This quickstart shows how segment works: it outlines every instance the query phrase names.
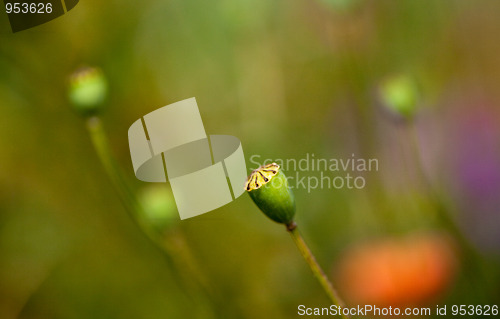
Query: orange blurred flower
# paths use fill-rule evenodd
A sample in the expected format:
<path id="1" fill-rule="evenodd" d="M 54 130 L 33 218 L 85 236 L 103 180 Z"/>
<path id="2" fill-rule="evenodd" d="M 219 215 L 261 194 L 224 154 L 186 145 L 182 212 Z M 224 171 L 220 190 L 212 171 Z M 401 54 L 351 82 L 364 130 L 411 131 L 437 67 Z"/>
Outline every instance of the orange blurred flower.
<path id="1" fill-rule="evenodd" d="M 415 234 L 401 238 L 395 238 L 380 240 L 359 245 L 349 250 L 343 257 L 336 271 L 341 290 L 349 304 L 369 304 L 398 307 L 422 304 L 444 291 L 452 280 L 457 268 L 457 261 L 455 248 L 450 238 L 446 235 L 424 233 L 426 234 Z"/>

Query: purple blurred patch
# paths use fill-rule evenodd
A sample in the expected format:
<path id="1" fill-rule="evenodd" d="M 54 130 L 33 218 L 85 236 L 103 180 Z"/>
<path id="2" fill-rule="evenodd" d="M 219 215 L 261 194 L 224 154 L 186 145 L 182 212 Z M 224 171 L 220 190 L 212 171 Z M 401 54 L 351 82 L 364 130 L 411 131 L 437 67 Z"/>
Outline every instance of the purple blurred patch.
<path id="1" fill-rule="evenodd" d="M 459 171 L 458 173 L 467 193 L 478 200 L 498 200 L 500 193 L 500 160 L 499 151 L 500 143 L 498 127 L 493 115 L 483 110 L 481 111 L 475 110 L 469 113 L 465 121 L 461 123 L 462 129 L 459 133 L 458 143 L 460 147 L 458 149 L 458 163 Z"/>
<path id="2" fill-rule="evenodd" d="M 490 103 L 476 103 L 460 109 L 456 123 L 457 129 L 454 136 L 454 148 L 452 161 L 455 162 L 455 168 L 456 180 L 459 193 L 456 199 L 462 211 L 463 225 L 467 232 L 480 247 L 487 250 L 500 248 L 500 232 L 498 232 L 500 224 L 500 120 L 496 113 L 494 106 Z"/>

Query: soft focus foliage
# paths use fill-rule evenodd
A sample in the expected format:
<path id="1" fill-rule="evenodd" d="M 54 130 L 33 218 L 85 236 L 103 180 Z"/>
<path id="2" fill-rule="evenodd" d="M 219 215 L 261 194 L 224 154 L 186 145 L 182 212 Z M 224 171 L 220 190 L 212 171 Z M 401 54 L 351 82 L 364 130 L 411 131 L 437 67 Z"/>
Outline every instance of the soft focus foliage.
<path id="1" fill-rule="evenodd" d="M 324 269 L 339 269 L 350 246 L 389 237 L 395 248 L 382 259 L 370 256 L 370 261 L 407 279 L 403 265 L 389 260 L 415 254 L 404 236 L 417 231 L 449 232 L 449 224 L 441 219 L 440 210 L 450 214 L 476 254 L 472 259 L 458 242 L 457 271 L 433 298 L 431 306 L 449 304 L 498 304 L 500 300 L 500 196 L 500 40 L 500 1 L 330 0 L 290 1 L 249 0 L 193 1 L 106 1 L 86 0 L 62 17 L 38 27 L 12 35 L 5 13 L 0 15 L 0 269 L 0 318 L 267 318 L 280 319 L 297 317 L 297 305 L 328 306 L 327 299 L 281 226 L 268 221 L 247 196 L 205 215 L 176 223 L 174 235 L 181 233 L 217 292 L 215 307 L 208 306 L 191 287 L 185 286 L 169 260 L 132 223 L 92 149 L 82 118 L 73 112 L 67 96 L 69 75 L 84 64 L 101 68 L 109 87 L 102 118 L 118 163 L 134 191 L 150 186 L 134 178 L 127 141 L 127 128 L 141 116 L 164 105 L 196 96 L 207 132 L 234 135 L 241 139 L 249 171 L 259 167 L 250 161 L 252 155 L 275 159 L 300 159 L 311 153 L 317 158 L 378 158 L 379 171 L 362 173 L 366 180 L 365 189 L 293 189 L 297 206 L 296 222 Z M 418 110 L 412 122 L 402 122 L 389 115 L 378 91 L 386 79 L 394 75 L 411 76 L 419 86 Z M 370 278 L 375 290 L 386 289 L 381 278 Z M 169 206 L 152 199 L 151 208 Z M 165 197 L 175 206 L 169 185 Z M 307 171 L 300 176 L 319 176 L 319 171 Z M 293 177 L 298 172 L 287 169 L 286 174 Z M 440 198 L 439 208 L 432 196 Z"/>

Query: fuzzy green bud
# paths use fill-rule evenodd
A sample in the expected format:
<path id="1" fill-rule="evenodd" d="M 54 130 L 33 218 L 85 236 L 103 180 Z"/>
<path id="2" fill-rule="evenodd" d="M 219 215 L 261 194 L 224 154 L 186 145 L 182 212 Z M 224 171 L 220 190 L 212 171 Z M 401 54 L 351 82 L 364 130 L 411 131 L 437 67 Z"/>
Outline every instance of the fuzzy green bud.
<path id="1" fill-rule="evenodd" d="M 146 225 L 160 232 L 164 231 L 174 224 L 176 219 L 176 208 L 174 200 L 165 184 L 161 184 L 159 185 L 151 185 L 144 188 L 139 192 L 139 200 L 143 208 L 142 213 L 140 217 Z"/>
<path id="2" fill-rule="evenodd" d="M 96 115 L 102 108 L 108 91 L 108 87 L 106 79 L 104 75 L 100 69 L 90 67 L 86 67 L 76 71 L 76 72 L 71 75 L 68 94 L 69 99 L 72 104 L 74 109 L 80 114 L 86 116 Z"/>
<path id="3" fill-rule="evenodd" d="M 289 186 L 288 181 L 284 173 L 276 163 L 266 165 L 262 166 L 252 172 L 248 178 L 245 187 L 253 201 L 265 215 L 274 221 L 288 226 L 292 225 L 296 209 L 294 196 Z"/>
<path id="4" fill-rule="evenodd" d="M 394 112 L 406 118 L 410 118 L 413 117 L 417 109 L 418 95 L 418 89 L 416 83 L 411 77 L 404 75 L 398 75 L 386 79 L 382 84 L 380 88 L 380 96 L 384 105 Z"/>

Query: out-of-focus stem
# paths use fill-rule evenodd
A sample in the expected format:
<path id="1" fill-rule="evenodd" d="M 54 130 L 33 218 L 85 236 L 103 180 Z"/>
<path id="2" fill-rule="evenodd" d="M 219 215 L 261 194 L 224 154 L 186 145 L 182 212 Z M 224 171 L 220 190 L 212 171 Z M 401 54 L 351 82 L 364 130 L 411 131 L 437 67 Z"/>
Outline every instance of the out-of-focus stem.
<path id="1" fill-rule="evenodd" d="M 197 264 L 194 257 L 189 248 L 183 235 L 179 232 L 175 232 L 175 236 L 161 236 L 154 234 L 152 230 L 140 221 L 139 215 L 145 216 L 144 209 L 128 185 L 115 162 L 111 152 L 105 132 L 100 117 L 94 116 L 87 119 L 86 124 L 92 143 L 101 163 L 116 189 L 121 200 L 132 220 L 145 235 L 176 265 L 176 270 L 180 272 L 185 281 L 194 289 L 202 289 L 205 295 L 213 295 L 213 289 Z"/>
<path id="2" fill-rule="evenodd" d="M 492 281 L 488 279 L 487 273 L 489 266 L 487 262 L 468 239 L 464 235 L 457 223 L 451 214 L 449 209 L 434 186 L 425 169 L 423 163 L 423 159 L 418 135 L 415 123 L 411 122 L 408 127 L 413 151 L 418 173 L 422 180 L 429 200 L 434 207 L 440 224 L 444 227 L 453 235 L 463 252 L 463 258 L 466 263 L 466 269 L 472 280 L 475 281 L 475 292 L 480 295 L 486 292 L 491 292 L 496 289 L 492 285 Z"/>
<path id="3" fill-rule="evenodd" d="M 137 212 L 142 210 L 141 206 L 124 180 L 115 163 L 112 156 L 107 138 L 101 121 L 99 117 L 94 116 L 87 119 L 86 124 L 92 143 L 100 161 L 104 168 L 113 185 L 119 194 L 119 197 L 134 221 L 137 221 Z"/>
<path id="4" fill-rule="evenodd" d="M 296 224 L 292 223 L 293 224 L 287 225 L 287 229 L 300 252 L 303 257 L 309 266 L 314 275 L 319 282 L 329 298 L 337 307 L 344 307 L 344 303 L 341 299 L 326 275 L 317 262 L 314 256 L 298 231 Z M 342 318 L 347 319 L 350 318 L 341 312 Z"/>
<path id="5" fill-rule="evenodd" d="M 435 189 L 424 167 L 421 149 L 415 123 L 411 122 L 408 126 L 410 137 L 411 148 L 412 148 L 417 169 L 419 175 L 429 199 L 434 206 L 440 222 L 454 235 L 459 242 L 459 244 L 468 250 L 475 250 L 465 237 L 447 208 L 440 196 Z"/>

